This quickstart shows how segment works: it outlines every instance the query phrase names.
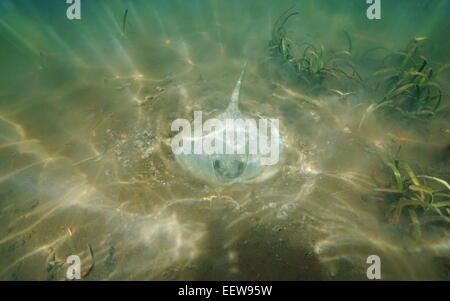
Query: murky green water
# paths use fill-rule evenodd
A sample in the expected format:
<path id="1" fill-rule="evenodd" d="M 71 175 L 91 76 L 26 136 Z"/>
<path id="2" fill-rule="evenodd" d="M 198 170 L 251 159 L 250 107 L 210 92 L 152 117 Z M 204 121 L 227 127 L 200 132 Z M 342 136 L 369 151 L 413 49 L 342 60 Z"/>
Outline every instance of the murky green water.
<path id="1" fill-rule="evenodd" d="M 290 39 L 322 44 L 329 50 L 347 49 L 350 36 L 353 63 L 365 81 L 389 52 L 401 51 L 413 37 L 430 37 L 426 54 L 437 67 L 450 62 L 449 19 L 450 1 L 382 1 L 382 20 L 367 20 L 365 1 L 207 1 L 81 1 L 81 20 L 67 20 L 65 1 L 3 0 L 0 6 L 0 280 L 64 280 L 68 264 L 62 264 L 69 255 L 80 255 L 83 271 L 96 264 L 84 280 L 365 280 L 368 255 L 380 256 L 382 280 L 449 280 L 450 226 L 442 221 L 422 224 L 420 242 L 414 239 L 412 222 L 404 215 L 401 223 L 392 223 L 386 214 L 387 197 L 374 189 L 395 187 L 395 177 L 382 159 L 388 157 L 407 162 L 417 173 L 449 180 L 450 122 L 448 104 L 450 71 L 442 72 L 437 81 L 442 87 L 442 102 L 438 113 L 427 119 L 409 119 L 400 114 L 364 113 L 380 96 L 368 88 L 368 84 L 343 85 L 338 92 L 351 94 L 345 97 L 331 92 L 310 93 L 287 64 L 271 56 L 269 45 L 273 25 L 279 15 L 294 4 L 298 15 L 290 19 L 286 26 Z M 261 181 L 229 185 L 204 181 L 177 165 L 170 148 L 171 122 L 179 117 L 192 120 L 194 111 L 202 111 L 205 119 L 214 117 L 227 107 L 233 88 L 245 62 L 247 66 L 241 90 L 240 111 L 280 119 L 280 132 L 286 148 L 274 174 Z"/>

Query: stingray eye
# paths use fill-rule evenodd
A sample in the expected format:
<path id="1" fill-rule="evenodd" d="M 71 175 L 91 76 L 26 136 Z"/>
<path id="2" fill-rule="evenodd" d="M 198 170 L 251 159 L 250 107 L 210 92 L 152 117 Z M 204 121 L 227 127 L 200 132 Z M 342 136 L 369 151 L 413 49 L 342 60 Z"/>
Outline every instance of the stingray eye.
<path id="1" fill-rule="evenodd" d="M 229 174 L 227 171 L 226 165 L 222 164 L 223 163 L 219 160 L 214 160 L 213 165 L 214 170 L 216 174 L 217 175 L 218 175 L 225 178 L 230 178 Z"/>
<path id="2" fill-rule="evenodd" d="M 238 163 L 237 170 L 239 175 L 241 175 L 245 167 L 245 166 L 244 162 L 240 161 L 238 161 Z"/>
<path id="3" fill-rule="evenodd" d="M 224 166 L 220 160 L 214 160 L 213 164 L 214 170 L 216 174 L 217 175 L 218 175 L 222 178 L 232 178 L 234 177 L 230 176 L 229 172 L 226 167 L 226 165 Z"/>
<path id="4" fill-rule="evenodd" d="M 214 170 L 216 174 L 217 176 L 218 174 L 221 178 L 230 179 L 234 179 L 242 175 L 245 169 L 246 163 L 239 160 L 235 160 L 228 162 L 221 162 L 221 160 L 214 160 L 213 163 Z"/>
<path id="5" fill-rule="evenodd" d="M 220 160 L 214 160 L 213 165 L 213 166 L 215 170 L 219 170 L 221 165 L 220 162 Z"/>

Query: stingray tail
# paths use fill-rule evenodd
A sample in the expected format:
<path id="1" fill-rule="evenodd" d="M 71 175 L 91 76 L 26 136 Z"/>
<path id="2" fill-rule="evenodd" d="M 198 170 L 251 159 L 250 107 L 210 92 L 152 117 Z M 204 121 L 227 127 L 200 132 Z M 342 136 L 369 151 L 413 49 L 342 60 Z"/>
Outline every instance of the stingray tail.
<path id="1" fill-rule="evenodd" d="M 238 107 L 240 90 L 241 85 L 242 81 L 245 71 L 247 63 L 246 61 L 242 70 L 239 78 L 235 85 L 234 89 L 232 94 L 230 103 L 227 109 L 227 111 L 229 111 L 233 112 L 238 111 Z"/>

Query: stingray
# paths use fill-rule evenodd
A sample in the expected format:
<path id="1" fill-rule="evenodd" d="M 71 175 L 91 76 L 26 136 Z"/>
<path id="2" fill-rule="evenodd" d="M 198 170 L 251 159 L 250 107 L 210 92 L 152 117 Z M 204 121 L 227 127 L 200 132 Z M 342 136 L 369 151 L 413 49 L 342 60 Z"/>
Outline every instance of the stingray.
<path id="1" fill-rule="evenodd" d="M 195 177 L 202 179 L 208 182 L 212 182 L 225 185 L 236 183 L 248 183 L 262 181 L 272 176 L 277 172 L 279 163 L 274 165 L 265 165 L 261 164 L 261 157 L 264 155 L 256 154 L 177 154 L 175 157 L 176 161 L 186 170 L 190 171 Z M 234 88 L 229 104 L 224 112 L 215 118 L 222 121 L 229 119 L 243 119 L 250 118 L 239 110 L 239 98 L 240 90 L 245 70 L 245 65 Z M 244 126 L 236 126 L 234 130 L 236 134 L 244 132 L 248 135 L 248 128 Z M 265 134 L 258 131 L 257 137 L 249 135 L 246 144 L 250 144 L 250 139 L 259 139 Z M 283 148 L 283 144 L 280 138 L 278 147 L 280 155 Z M 194 142 L 198 137 L 189 138 L 190 143 Z M 217 134 L 217 133 L 208 133 L 202 137 L 203 139 L 206 135 Z M 219 129 L 215 129 L 215 131 L 223 131 L 223 128 Z M 276 133 L 279 138 L 278 128 L 276 128 Z M 229 142 L 224 140 L 224 145 Z"/>

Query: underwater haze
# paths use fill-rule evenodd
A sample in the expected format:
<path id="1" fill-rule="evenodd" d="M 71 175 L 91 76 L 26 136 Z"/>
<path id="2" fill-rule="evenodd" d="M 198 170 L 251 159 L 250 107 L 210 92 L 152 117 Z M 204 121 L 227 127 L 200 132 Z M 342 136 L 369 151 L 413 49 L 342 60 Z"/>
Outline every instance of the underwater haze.
<path id="1" fill-rule="evenodd" d="M 369 255 L 380 257 L 382 280 L 450 280 L 450 18 L 450 0 L 381 0 L 381 19 L 368 19 L 366 0 L 329 1 L 325 0 L 81 0 L 81 19 L 68 20 L 66 1 L 2 0 L 0 4 L 0 280 L 65 280 L 69 255 L 80 256 L 83 280 L 368 280 Z M 227 109 L 240 74 L 244 70 L 239 97 L 239 112 L 246 117 L 278 119 L 281 142 L 279 163 L 246 171 L 247 162 L 239 163 L 237 173 L 222 173 L 232 182 L 215 177 L 223 166 L 208 157 L 181 160 L 171 150 L 172 121 L 182 118 L 193 121 L 194 111 L 203 111 L 203 119 L 218 117 Z"/>

